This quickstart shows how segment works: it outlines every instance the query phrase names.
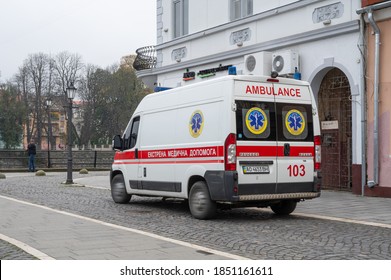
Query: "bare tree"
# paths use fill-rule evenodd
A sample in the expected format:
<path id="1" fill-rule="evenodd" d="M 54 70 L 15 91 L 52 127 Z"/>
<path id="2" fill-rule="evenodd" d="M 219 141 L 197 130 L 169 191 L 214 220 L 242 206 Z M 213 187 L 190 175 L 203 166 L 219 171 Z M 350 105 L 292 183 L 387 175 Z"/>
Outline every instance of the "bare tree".
<path id="1" fill-rule="evenodd" d="M 27 139 L 28 143 L 33 136 L 33 134 L 35 127 L 35 122 L 30 122 L 30 116 L 33 116 L 34 121 L 36 119 L 35 112 L 31 106 L 32 96 L 32 91 L 30 85 L 28 70 L 25 64 L 24 66 L 18 68 L 18 72 L 15 76 L 15 80 L 18 90 L 21 95 L 22 103 L 25 109 L 25 116 L 23 116 L 23 120 L 24 120 Z"/>
<path id="2" fill-rule="evenodd" d="M 81 56 L 77 54 L 72 54 L 66 51 L 56 54 L 54 68 L 56 72 L 57 78 L 57 84 L 66 99 L 66 89 L 71 83 L 76 84 L 80 79 L 80 73 L 84 66 L 82 62 Z"/>
<path id="3" fill-rule="evenodd" d="M 54 61 L 54 69 L 56 76 L 56 83 L 58 95 L 63 96 L 62 100 L 62 104 L 59 106 L 66 106 L 68 102 L 66 89 L 70 84 L 74 84 L 78 88 L 78 84 L 81 78 L 81 72 L 84 66 L 82 60 L 81 56 L 77 54 L 72 54 L 66 51 L 63 51 L 55 56 Z M 72 131 L 77 132 L 72 122 L 73 127 L 66 133 L 72 133 Z M 77 138 L 80 137 L 76 134 Z M 65 115 L 67 112 L 65 109 Z"/>
<path id="4" fill-rule="evenodd" d="M 41 140 L 44 132 L 48 127 L 45 122 L 48 116 L 45 99 L 51 98 L 53 102 L 52 106 L 59 109 L 68 104 L 66 89 L 72 82 L 78 89 L 78 94 L 82 101 L 80 105 L 81 119 L 79 116 L 77 125 L 81 130 L 79 140 L 79 144 L 89 145 L 91 143 L 107 143 L 114 134 L 119 134 L 126 125 L 130 116 L 143 96 L 148 93 L 136 76 L 132 66 L 133 56 L 123 58 L 120 65 L 113 65 L 105 69 L 92 65 L 84 67 L 81 56 L 64 51 L 53 57 L 42 53 L 29 55 L 15 77 L 15 81 L 25 110 L 23 110 L 26 135 L 28 142 L 32 137 L 36 139 L 38 148 L 41 148 Z M 55 146 L 52 136 L 51 147 Z M 78 131 L 73 127 L 70 131 Z"/>
<path id="5" fill-rule="evenodd" d="M 31 80 L 32 86 L 34 90 L 34 104 L 36 117 L 35 120 L 36 124 L 36 128 L 37 148 L 41 149 L 42 134 L 43 126 L 43 120 L 46 118 L 44 112 L 44 105 L 43 97 L 48 94 L 48 90 L 51 86 L 48 81 L 49 75 L 51 77 L 50 58 L 47 54 L 40 53 L 36 54 L 29 55 L 28 59 L 25 61 L 24 65 Z"/>

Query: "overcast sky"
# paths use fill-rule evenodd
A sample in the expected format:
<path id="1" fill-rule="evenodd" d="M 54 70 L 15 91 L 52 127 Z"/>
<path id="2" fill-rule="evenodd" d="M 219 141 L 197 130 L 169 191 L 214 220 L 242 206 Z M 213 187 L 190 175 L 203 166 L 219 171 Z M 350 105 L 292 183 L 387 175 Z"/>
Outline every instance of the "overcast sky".
<path id="1" fill-rule="evenodd" d="M 54 55 L 62 51 L 67 51 L 81 55 L 84 62 L 94 64 L 104 68 L 115 63 L 119 63 L 121 56 L 133 54 L 137 48 L 156 44 L 156 0 L 0 0 L 0 81 L 3 82 L 11 78 L 18 70 L 28 55 L 41 52 Z"/>

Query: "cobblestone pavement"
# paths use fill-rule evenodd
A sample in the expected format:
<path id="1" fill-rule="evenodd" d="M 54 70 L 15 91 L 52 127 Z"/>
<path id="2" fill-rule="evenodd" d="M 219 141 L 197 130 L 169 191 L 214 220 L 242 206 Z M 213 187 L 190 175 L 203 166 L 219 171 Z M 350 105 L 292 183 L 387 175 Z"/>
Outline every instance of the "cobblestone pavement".
<path id="1" fill-rule="evenodd" d="M 109 190 L 100 188 L 69 187 L 59 184 L 65 180 L 66 173 L 49 173 L 44 177 L 38 177 L 28 174 L 21 176 L 7 175 L 7 179 L 0 181 L 0 195 L 18 199 L 77 214 L 110 223 L 154 233 L 162 236 L 184 241 L 253 259 L 291 260 L 312 259 L 360 259 L 391 260 L 391 229 L 381 227 L 343 222 L 298 216 L 280 217 L 267 210 L 253 209 L 236 209 L 228 211 L 219 211 L 217 218 L 213 220 L 203 221 L 193 219 L 190 214 L 186 203 L 175 200 L 163 200 L 159 198 L 148 198 L 134 197 L 129 204 L 123 205 L 115 204 L 112 200 Z M 9 250 L 5 243 L 0 242 L 0 259 L 30 259 L 23 251 L 16 248 Z M 85 175 L 74 174 L 75 178 L 107 173 L 108 172 Z"/>
<path id="2" fill-rule="evenodd" d="M 0 239 L 0 259 L 3 260 L 34 260 L 37 259 L 33 256 L 27 253 L 21 249 L 7 242 Z"/>

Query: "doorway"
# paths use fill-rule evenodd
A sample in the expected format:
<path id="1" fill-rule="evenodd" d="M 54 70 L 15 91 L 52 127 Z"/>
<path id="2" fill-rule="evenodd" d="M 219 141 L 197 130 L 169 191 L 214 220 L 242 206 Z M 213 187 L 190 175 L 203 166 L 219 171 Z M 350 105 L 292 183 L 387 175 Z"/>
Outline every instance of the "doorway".
<path id="1" fill-rule="evenodd" d="M 333 68 L 326 74 L 321 83 L 318 96 L 318 107 L 321 126 L 322 144 L 322 187 L 326 189 L 351 190 L 352 184 L 352 106 L 350 85 L 347 77 L 339 68 Z"/>

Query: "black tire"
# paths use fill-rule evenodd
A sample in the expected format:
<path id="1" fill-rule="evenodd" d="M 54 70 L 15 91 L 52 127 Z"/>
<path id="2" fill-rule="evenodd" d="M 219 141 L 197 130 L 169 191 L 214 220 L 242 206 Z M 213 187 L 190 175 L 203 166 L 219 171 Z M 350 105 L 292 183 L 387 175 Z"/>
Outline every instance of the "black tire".
<path id="1" fill-rule="evenodd" d="M 292 213 L 295 209 L 297 204 L 297 202 L 292 200 L 284 200 L 276 204 L 270 206 L 273 212 L 278 215 L 288 215 Z"/>
<path id="2" fill-rule="evenodd" d="M 190 191 L 189 196 L 189 206 L 191 214 L 194 218 L 204 220 L 213 218 L 216 214 L 216 208 L 217 210 L 216 202 L 211 200 L 209 192 L 206 183 L 202 181 L 200 181 L 193 184 Z"/>
<path id="3" fill-rule="evenodd" d="M 122 174 L 118 174 L 113 177 L 113 178 L 111 182 L 111 191 L 112 197 L 115 203 L 125 204 L 129 202 L 131 198 L 131 195 L 126 192 L 126 189 L 123 176 Z"/>

